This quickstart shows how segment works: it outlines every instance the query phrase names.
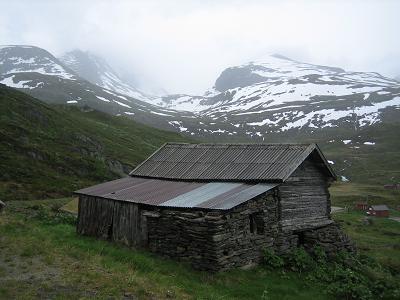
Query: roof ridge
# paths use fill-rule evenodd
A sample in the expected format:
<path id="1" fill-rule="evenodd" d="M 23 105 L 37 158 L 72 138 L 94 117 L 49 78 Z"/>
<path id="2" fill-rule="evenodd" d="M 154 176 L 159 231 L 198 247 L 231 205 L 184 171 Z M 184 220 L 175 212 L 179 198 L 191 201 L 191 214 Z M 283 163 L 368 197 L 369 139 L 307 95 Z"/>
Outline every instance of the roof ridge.
<path id="1" fill-rule="evenodd" d="M 316 143 L 181 143 L 171 142 L 165 144 L 131 172 L 131 176 L 135 176 L 180 180 L 204 180 L 215 181 L 219 180 L 232 181 L 267 181 L 271 180 L 284 181 L 296 170 L 301 163 L 315 151 L 313 158 L 324 165 L 327 176 L 336 179 L 335 174 Z M 197 151 L 203 148 L 207 151 Z M 241 157 L 239 162 L 237 157 Z M 260 162 L 256 162 L 259 158 Z"/>
<path id="2" fill-rule="evenodd" d="M 306 146 L 315 145 L 315 143 L 269 143 L 195 143 L 175 142 L 168 142 L 163 145 L 166 145 L 212 145 L 225 145 L 229 146 L 234 145 L 240 145 L 249 146 L 256 145 L 260 146 L 273 145 L 297 145 Z"/>

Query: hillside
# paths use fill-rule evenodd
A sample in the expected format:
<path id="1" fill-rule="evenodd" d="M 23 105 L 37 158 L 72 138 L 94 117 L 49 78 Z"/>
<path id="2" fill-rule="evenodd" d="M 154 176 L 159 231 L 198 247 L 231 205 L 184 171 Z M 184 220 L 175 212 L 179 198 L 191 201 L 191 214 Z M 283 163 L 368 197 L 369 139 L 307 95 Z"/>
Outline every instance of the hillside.
<path id="1" fill-rule="evenodd" d="M 73 107 L 57 106 L 48 105 L 19 91 L 0 84 L 0 167 L 2 171 L 0 175 L 0 199 L 4 200 L 15 199 L 33 199 L 54 197 L 69 194 L 80 187 L 118 177 L 125 174 L 163 143 L 169 141 L 182 141 L 187 140 L 177 134 L 154 129 L 134 122 L 124 117 L 111 116 L 91 109 L 81 110 Z"/>

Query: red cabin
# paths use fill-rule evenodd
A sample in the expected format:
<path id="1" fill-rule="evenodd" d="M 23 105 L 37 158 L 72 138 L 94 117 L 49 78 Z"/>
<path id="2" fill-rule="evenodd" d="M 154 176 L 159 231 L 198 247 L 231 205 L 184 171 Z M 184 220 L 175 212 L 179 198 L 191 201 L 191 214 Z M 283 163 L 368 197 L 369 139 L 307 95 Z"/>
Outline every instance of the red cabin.
<path id="1" fill-rule="evenodd" d="M 359 202 L 355 204 L 355 209 L 358 210 L 366 211 L 370 208 L 369 207 L 368 203 L 363 202 Z"/>
<path id="2" fill-rule="evenodd" d="M 367 214 L 371 215 L 369 216 L 384 217 L 389 217 L 389 208 L 385 205 L 374 205 L 370 206 L 368 211 Z"/>

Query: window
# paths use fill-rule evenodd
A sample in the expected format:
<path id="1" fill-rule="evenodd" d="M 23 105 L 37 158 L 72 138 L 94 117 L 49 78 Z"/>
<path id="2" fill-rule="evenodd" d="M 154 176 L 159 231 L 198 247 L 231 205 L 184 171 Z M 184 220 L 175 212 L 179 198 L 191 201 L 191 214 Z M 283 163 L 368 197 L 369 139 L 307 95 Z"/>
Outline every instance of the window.
<path id="1" fill-rule="evenodd" d="M 254 213 L 249 215 L 250 227 L 250 233 L 257 234 L 264 234 L 264 223 L 263 214 L 259 212 L 258 213 Z"/>

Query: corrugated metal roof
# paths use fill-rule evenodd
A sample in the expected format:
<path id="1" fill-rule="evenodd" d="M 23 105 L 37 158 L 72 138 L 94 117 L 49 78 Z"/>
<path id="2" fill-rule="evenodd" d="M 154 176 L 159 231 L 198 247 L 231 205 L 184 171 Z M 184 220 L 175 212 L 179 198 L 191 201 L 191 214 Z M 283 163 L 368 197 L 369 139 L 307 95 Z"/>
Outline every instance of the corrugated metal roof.
<path id="1" fill-rule="evenodd" d="M 181 180 L 224 181 L 252 181 L 263 182 L 274 181 L 281 182 L 288 178 L 293 171 L 312 153 L 315 152 L 324 166 L 329 177 L 337 178 L 320 150 L 316 144 L 193 144 L 167 143 L 159 149 L 151 156 L 131 172 L 130 175 L 144 177 Z"/>
<path id="2" fill-rule="evenodd" d="M 87 188 L 74 192 L 77 194 L 81 194 L 122 201 L 126 201 L 151 205 L 169 207 L 202 208 L 227 210 L 232 208 L 274 188 L 278 184 L 271 184 L 261 183 L 257 184 L 222 182 L 210 182 L 212 183 L 200 182 L 175 181 L 134 177 L 127 177 Z"/>

